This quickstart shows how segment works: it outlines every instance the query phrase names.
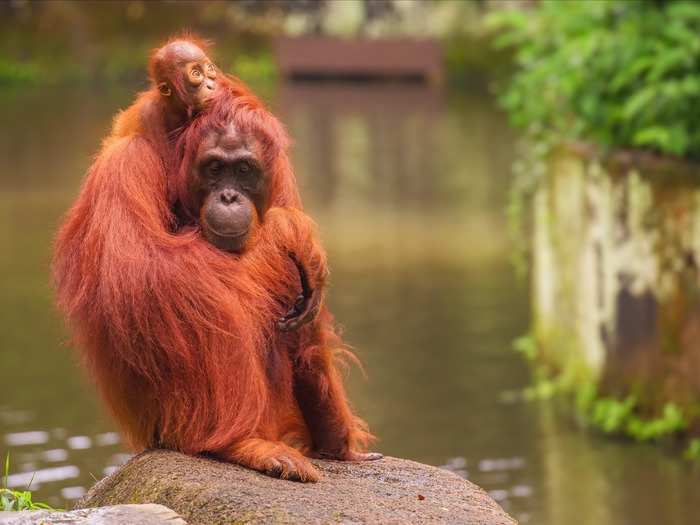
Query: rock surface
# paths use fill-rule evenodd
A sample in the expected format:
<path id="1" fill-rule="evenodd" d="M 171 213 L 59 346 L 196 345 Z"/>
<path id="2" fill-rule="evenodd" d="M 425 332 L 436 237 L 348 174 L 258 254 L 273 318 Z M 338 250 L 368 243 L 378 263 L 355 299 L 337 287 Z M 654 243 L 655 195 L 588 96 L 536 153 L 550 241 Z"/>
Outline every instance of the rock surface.
<path id="1" fill-rule="evenodd" d="M 155 450 L 139 454 L 117 471 L 94 486 L 79 504 L 82 508 L 127 503 L 158 503 L 173 509 L 191 525 L 205 525 L 240 523 L 320 524 L 331 523 L 361 524 L 370 523 L 394 524 L 447 523 L 471 525 L 512 525 L 516 523 L 482 489 L 450 472 L 411 461 L 389 458 L 371 462 L 354 463 L 313 460 L 323 476 L 319 483 L 305 484 L 271 478 L 239 466 L 210 459 L 191 457 L 169 451 Z"/>
<path id="2" fill-rule="evenodd" d="M 67 512 L 43 511 L 0 512 L 0 525 L 39 525 L 62 524 L 91 525 L 186 525 L 185 521 L 178 516 L 175 512 L 161 505 L 153 504 L 146 504 L 140 505 L 129 504 L 87 509 L 81 509 Z"/>

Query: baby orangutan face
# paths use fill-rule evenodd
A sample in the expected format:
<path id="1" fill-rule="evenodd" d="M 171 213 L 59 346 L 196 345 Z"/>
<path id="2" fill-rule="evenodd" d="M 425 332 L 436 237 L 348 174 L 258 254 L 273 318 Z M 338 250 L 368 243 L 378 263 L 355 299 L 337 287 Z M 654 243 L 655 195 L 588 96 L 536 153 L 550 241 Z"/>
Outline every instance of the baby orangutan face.
<path id="1" fill-rule="evenodd" d="M 153 56 L 152 71 L 159 92 L 173 108 L 192 114 L 202 110 L 215 93 L 217 86 L 217 69 L 201 48 L 192 42 L 185 40 L 176 40 L 160 48 Z"/>

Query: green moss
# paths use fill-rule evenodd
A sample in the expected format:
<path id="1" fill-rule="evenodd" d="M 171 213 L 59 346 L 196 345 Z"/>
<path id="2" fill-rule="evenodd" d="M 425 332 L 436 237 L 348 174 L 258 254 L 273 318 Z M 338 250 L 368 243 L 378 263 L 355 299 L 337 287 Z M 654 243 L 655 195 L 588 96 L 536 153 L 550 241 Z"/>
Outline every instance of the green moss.
<path id="1" fill-rule="evenodd" d="M 514 343 L 516 350 L 524 355 L 533 365 L 533 384 L 525 389 L 525 398 L 531 400 L 544 400 L 556 397 L 563 399 L 572 406 L 582 422 L 607 434 L 624 436 L 639 441 L 658 441 L 675 436 L 682 436 L 697 416 L 692 408 L 685 409 L 672 402 L 666 403 L 656 417 L 643 416 L 637 395 L 630 394 L 622 398 L 600 395 L 596 382 L 582 374 L 576 367 L 571 365 L 558 372 L 540 362 L 541 353 L 532 336 L 527 335 L 517 339 Z M 700 439 L 691 439 L 685 457 L 691 456 L 700 458 Z"/>

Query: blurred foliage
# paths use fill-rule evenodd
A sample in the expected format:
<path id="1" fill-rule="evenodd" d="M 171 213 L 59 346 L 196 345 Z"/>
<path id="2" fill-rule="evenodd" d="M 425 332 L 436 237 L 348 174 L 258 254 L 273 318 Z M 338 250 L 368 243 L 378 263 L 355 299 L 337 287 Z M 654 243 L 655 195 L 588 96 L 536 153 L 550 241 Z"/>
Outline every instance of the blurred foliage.
<path id="1" fill-rule="evenodd" d="M 36 84 L 40 76 L 40 70 L 36 65 L 23 63 L 5 58 L 0 56 L 0 86 L 16 84 Z"/>
<path id="2" fill-rule="evenodd" d="M 513 343 L 513 349 L 518 352 L 525 357 L 528 361 L 532 362 L 536 359 L 537 353 L 537 345 L 534 339 L 531 334 L 526 334 L 516 339 Z"/>
<path id="3" fill-rule="evenodd" d="M 86 1 L 57 1 L 48 2 L 20 1 L 0 3 L 0 31 L 4 37 L 0 41 L 0 85 L 52 84 L 82 82 L 109 83 L 120 81 L 145 81 L 148 52 L 171 35 L 188 30 L 215 41 L 214 58 L 224 71 L 234 71 L 250 84 L 268 83 L 275 78 L 274 65 L 269 47 L 270 36 L 281 30 L 281 14 L 285 12 L 288 2 L 265 3 L 248 1 L 152 2 L 133 0 L 118 2 Z"/>
<path id="4" fill-rule="evenodd" d="M 688 427 L 688 422 L 686 417 L 677 405 L 669 402 L 664 405 L 659 416 L 652 419 L 643 419 L 634 412 L 639 402 L 635 396 L 631 395 L 622 400 L 606 397 L 596 399 L 592 402 L 586 415 L 592 424 L 607 434 L 623 434 L 640 441 L 658 440 L 667 436 L 677 435 Z"/>
<path id="5" fill-rule="evenodd" d="M 122 1 L 68 0 L 39 1 L 31 0 L 0 1 L 0 86 L 92 82 L 105 84 L 123 81 L 144 81 L 146 59 L 150 50 L 168 37 L 187 29 L 216 42 L 214 58 L 222 69 L 235 74 L 258 89 L 268 90 L 278 76 L 270 45 L 276 35 L 322 34 L 343 37 L 379 38 L 392 36 L 418 38 L 435 38 L 443 42 L 447 77 L 452 84 L 469 85 L 510 63 L 511 51 L 495 51 L 488 43 L 483 18 L 488 9 L 488 3 L 457 0 L 424 1 L 420 0 L 236 0 L 162 1 L 126 0 Z"/>
<path id="6" fill-rule="evenodd" d="M 637 147 L 696 158 L 700 157 L 700 121 L 696 117 L 700 108 L 700 1 L 649 0 L 571 1 L 543 0 L 534 9 L 495 12 L 488 17 L 487 26 L 500 30 L 496 43 L 499 48 L 514 47 L 517 70 L 501 98 L 515 124 L 526 129 L 533 138 L 550 143 L 577 139 L 591 140 L 605 147 Z"/>
<path id="7" fill-rule="evenodd" d="M 490 45 L 489 36 L 483 33 L 465 32 L 454 32 L 443 39 L 444 64 L 448 82 L 453 86 L 468 86 L 475 83 L 475 80 L 483 79 L 488 81 L 499 80 L 511 72 L 512 54 L 508 49 L 495 49 Z"/>
<path id="8" fill-rule="evenodd" d="M 689 460 L 696 461 L 700 461 L 700 439 L 696 438 L 690 441 L 684 453 L 684 457 Z"/>
<path id="9" fill-rule="evenodd" d="M 566 370 L 556 373 L 547 366 L 538 363 L 539 346 L 531 334 L 527 334 L 513 341 L 513 348 L 533 364 L 534 383 L 525 389 L 524 396 L 526 400 L 547 400 L 559 398 L 573 405 L 582 423 L 595 428 L 606 434 L 624 436 L 639 441 L 659 441 L 689 434 L 688 429 L 696 418 L 690 414 L 691 410 L 684 410 L 672 402 L 668 402 L 652 413 L 644 413 L 637 396 L 632 393 L 621 399 L 601 393 L 595 381 L 591 380 L 578 380 L 572 370 Z M 700 440 L 694 438 L 689 440 L 684 456 L 691 459 L 700 459 Z"/>

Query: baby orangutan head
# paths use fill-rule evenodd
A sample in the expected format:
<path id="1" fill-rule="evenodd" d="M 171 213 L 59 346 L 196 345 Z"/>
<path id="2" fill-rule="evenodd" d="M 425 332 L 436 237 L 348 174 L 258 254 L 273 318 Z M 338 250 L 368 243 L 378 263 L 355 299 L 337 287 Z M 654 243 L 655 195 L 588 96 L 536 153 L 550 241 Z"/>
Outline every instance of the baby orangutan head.
<path id="1" fill-rule="evenodd" d="M 213 95 L 217 88 L 217 68 L 207 56 L 201 47 L 193 40 L 184 38 L 171 41 L 155 51 L 151 57 L 150 66 L 151 79 L 156 85 L 160 94 L 173 112 L 185 113 L 189 116 L 202 110 Z"/>

